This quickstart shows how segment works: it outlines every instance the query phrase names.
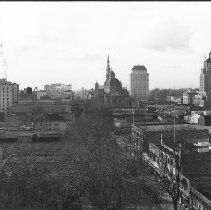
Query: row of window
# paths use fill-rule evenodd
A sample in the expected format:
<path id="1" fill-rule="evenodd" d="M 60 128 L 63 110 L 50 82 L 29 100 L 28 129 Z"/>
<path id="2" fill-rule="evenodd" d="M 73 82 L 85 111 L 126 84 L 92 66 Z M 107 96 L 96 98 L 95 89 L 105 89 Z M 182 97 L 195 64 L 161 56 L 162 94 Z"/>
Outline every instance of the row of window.
<path id="1" fill-rule="evenodd" d="M 11 89 L 8 87 L 3 87 L 5 86 L 1 87 L 0 85 L 0 90 L 3 89 L 1 90 L 5 90 L 9 91 Z"/>
<path id="2" fill-rule="evenodd" d="M 1 93 L 5 94 L 3 93 L 7 94 L 6 93 L 8 94 L 12 92 L 8 90 L 0 90 L 0 94 Z"/>
<path id="3" fill-rule="evenodd" d="M 46 125 L 51 126 L 59 126 L 59 123 L 55 122 L 53 123 L 50 122 L 46 123 Z"/>
<path id="4" fill-rule="evenodd" d="M 1 93 L 0 96 L 5 97 L 9 97 L 8 93 L 7 95 L 4 95 L 4 92 L 3 95 Z"/>
<path id="5" fill-rule="evenodd" d="M 4 100 L 2 101 L 6 100 L 6 98 L 1 98 L 0 96 L 0 100 Z M 7 100 L 8 102 L 9 98 L 7 98 Z"/>
<path id="6" fill-rule="evenodd" d="M 45 124 L 47 125 L 45 126 L 59 126 L 59 122 L 55 122 L 53 123 L 49 122 Z M 38 124 L 41 126 L 43 126 L 43 123 L 41 122 Z"/>
<path id="7" fill-rule="evenodd" d="M 53 128 L 48 128 L 47 131 L 60 131 L 60 128 L 56 128 L 52 129 Z"/>

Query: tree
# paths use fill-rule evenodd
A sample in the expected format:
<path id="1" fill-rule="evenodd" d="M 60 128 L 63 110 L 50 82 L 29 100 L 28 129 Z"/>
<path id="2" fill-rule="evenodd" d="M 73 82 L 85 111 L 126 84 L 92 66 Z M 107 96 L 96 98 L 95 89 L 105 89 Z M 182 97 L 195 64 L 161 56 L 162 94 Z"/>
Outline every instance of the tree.
<path id="1" fill-rule="evenodd" d="M 187 139 L 191 138 L 190 133 L 189 127 L 186 128 L 182 126 L 181 127 L 178 133 L 175 129 L 173 126 L 169 128 L 166 128 L 167 132 L 166 133 L 166 137 L 168 138 L 170 146 L 165 147 L 167 146 L 162 141 L 162 145 L 169 151 L 165 153 L 161 151 L 160 166 L 162 170 L 163 173 L 160 182 L 163 188 L 168 192 L 172 199 L 173 207 L 174 205 L 174 210 L 177 210 L 177 206 L 180 198 L 181 198 L 181 191 L 180 187 L 182 186 L 182 172 L 181 161 L 182 151 L 186 152 L 192 150 L 193 146 L 189 143 Z"/>
<path id="2" fill-rule="evenodd" d="M 81 169 L 81 174 L 85 181 L 86 190 L 87 196 L 92 205 L 96 206 L 100 209 L 109 209 L 114 202 L 118 209 L 122 209 L 123 178 L 126 173 L 126 168 L 123 160 L 124 156 L 117 143 L 116 139 L 112 133 L 113 129 L 113 122 L 112 113 L 109 107 L 99 104 L 93 102 L 95 101 L 88 100 L 83 105 L 84 113 L 84 117 L 76 120 L 75 121 L 67 134 L 66 138 L 76 143 L 75 156 L 76 156 Z"/>
<path id="3" fill-rule="evenodd" d="M 31 87 L 27 87 L 26 89 L 26 93 L 29 95 L 33 94 L 32 93 L 32 88 Z"/>
<path id="4" fill-rule="evenodd" d="M 170 166 L 165 156 L 159 160 L 161 160 L 161 161 L 160 165 L 162 169 L 163 173 L 160 182 L 163 187 L 169 194 L 171 196 L 174 208 L 174 210 L 177 210 L 177 205 L 179 200 L 181 196 L 181 192 L 180 188 L 181 184 L 181 163 L 180 165 L 181 158 L 181 145 L 179 145 L 176 143 L 175 143 L 172 149 L 171 155 L 170 156 L 173 164 Z"/>
<path id="5" fill-rule="evenodd" d="M 35 207 L 43 209 L 57 209 L 59 203 L 66 209 L 70 208 L 74 202 L 82 203 L 84 198 L 89 201 L 92 205 L 102 209 L 108 209 L 114 206 L 119 210 L 123 209 L 125 188 L 124 185 L 124 180 L 128 171 L 127 163 L 125 159 L 125 156 L 116 141 L 113 131 L 113 124 L 112 113 L 109 107 L 102 105 L 96 104 L 92 101 L 87 101 L 78 105 L 84 110 L 84 115 L 76 119 L 68 130 L 65 138 L 59 145 L 43 145 L 39 146 L 29 145 L 23 145 L 18 153 L 21 158 L 18 164 L 12 164 L 6 172 L 1 174 L 5 178 L 0 180 L 0 193 L 6 192 L 6 196 L 1 198 L 4 200 L 0 203 L 6 205 L 6 209 L 12 209 L 10 200 L 13 200 L 14 208 L 21 209 Z M 36 153 L 44 153 L 45 158 L 53 156 L 55 160 L 48 162 L 39 162 L 40 157 Z M 22 157 L 26 157 L 26 163 L 21 159 Z M 54 146 L 55 148 L 51 153 L 49 150 Z M 8 177 L 8 171 L 12 173 Z M 9 192 L 16 192 L 12 194 Z"/>
<path id="6" fill-rule="evenodd" d="M 74 101 L 71 105 L 71 110 L 74 115 L 74 116 L 77 120 L 81 115 L 82 111 L 83 113 L 83 108 L 81 108 L 81 105 L 77 102 Z"/>
<path id="7" fill-rule="evenodd" d="M 115 193 L 114 191 L 116 186 L 119 175 L 120 166 L 119 162 L 118 146 L 116 143 L 115 139 L 108 131 L 108 127 L 104 125 L 101 121 L 97 121 L 92 119 L 86 120 L 83 119 L 75 122 L 72 128 L 72 133 L 69 133 L 69 138 L 74 139 L 76 142 L 78 148 L 80 144 L 79 154 L 76 150 L 76 156 L 81 169 L 82 175 L 86 181 L 86 190 L 88 198 L 93 206 L 96 206 L 101 209 L 108 209 Z"/>
<path id="8" fill-rule="evenodd" d="M 4 196 L 1 196 L 1 200 L 0 204 L 1 209 L 30 209 L 35 207 L 43 209 L 57 209 L 58 204 L 58 200 L 60 200 L 64 210 L 69 208 L 73 203 L 79 201 L 84 193 L 85 189 L 83 184 L 84 182 L 81 176 L 81 169 L 77 168 L 77 164 L 74 164 L 74 171 L 71 165 L 68 156 L 64 158 L 55 162 L 46 163 L 37 163 L 35 156 L 33 160 L 26 162 L 23 160 L 18 164 L 7 163 L 11 166 L 6 168 L 1 172 L 0 187 L 0 194 L 4 194 Z M 73 162 L 75 161 L 71 160 Z"/>
<path id="9" fill-rule="evenodd" d="M 182 97 L 183 92 L 186 90 L 188 90 L 183 88 L 179 89 L 162 89 L 156 88 L 152 90 L 151 90 L 149 94 L 149 98 L 152 100 L 156 100 L 155 99 L 162 101 L 165 101 L 169 95 L 171 96 Z"/>

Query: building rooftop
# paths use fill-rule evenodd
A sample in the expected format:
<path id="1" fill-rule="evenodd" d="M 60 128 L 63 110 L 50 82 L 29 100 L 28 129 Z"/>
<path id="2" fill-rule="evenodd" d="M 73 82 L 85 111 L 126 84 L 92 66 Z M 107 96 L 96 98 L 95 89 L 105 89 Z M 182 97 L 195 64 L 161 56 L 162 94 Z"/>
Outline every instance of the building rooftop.
<path id="1" fill-rule="evenodd" d="M 140 70 L 143 71 L 141 70 L 147 71 L 146 67 L 143 65 L 136 65 L 131 69 L 134 70 Z"/>
<path id="2" fill-rule="evenodd" d="M 19 84 L 8 81 L 5 79 L 0 79 L 0 85 L 7 85 L 5 84 L 10 85 L 17 85 Z"/>
<path id="3" fill-rule="evenodd" d="M 33 113 L 66 113 L 70 111 L 70 106 L 69 108 L 65 105 L 52 104 L 52 105 L 40 105 L 22 104 L 16 104 L 9 107 L 8 113 L 11 114 L 16 114 Z"/>
<path id="4" fill-rule="evenodd" d="M 174 126 L 175 125 L 170 124 L 166 124 L 146 125 L 137 124 L 134 126 L 140 129 L 143 129 L 145 131 L 160 131 L 169 130 L 173 130 Z M 176 124 L 175 126 L 175 130 L 204 130 L 205 128 L 201 126 L 197 126 L 189 124 Z"/>
<path id="5" fill-rule="evenodd" d="M 182 173 L 188 178 L 189 178 L 191 185 L 196 189 L 202 194 L 210 200 L 211 200 L 211 154 L 211 150 L 207 150 L 207 152 L 200 152 L 194 151 L 190 153 L 183 154 L 181 164 L 182 162 Z"/>
<path id="6" fill-rule="evenodd" d="M 208 140 L 209 134 L 207 129 L 202 129 L 204 130 L 181 130 L 183 131 L 176 130 L 175 133 L 175 140 L 178 144 L 179 143 L 183 144 L 183 146 L 187 146 L 187 144 L 192 145 L 194 145 L 194 143 L 203 142 L 208 142 Z M 170 147 L 174 145 L 174 131 L 172 130 L 165 130 L 161 131 L 146 131 L 144 134 L 146 141 L 149 141 L 157 145 L 160 145 L 161 138 L 161 134 L 162 136 L 163 143 Z"/>
<path id="7" fill-rule="evenodd" d="M 207 64 L 208 63 L 211 63 L 211 57 L 210 57 L 206 59 Z"/>
<path id="8" fill-rule="evenodd" d="M 52 122 L 56 121 L 59 122 L 57 121 L 61 122 L 65 122 L 67 120 L 63 119 L 65 118 L 57 114 L 47 114 L 46 117 L 46 121 L 48 121 Z"/>

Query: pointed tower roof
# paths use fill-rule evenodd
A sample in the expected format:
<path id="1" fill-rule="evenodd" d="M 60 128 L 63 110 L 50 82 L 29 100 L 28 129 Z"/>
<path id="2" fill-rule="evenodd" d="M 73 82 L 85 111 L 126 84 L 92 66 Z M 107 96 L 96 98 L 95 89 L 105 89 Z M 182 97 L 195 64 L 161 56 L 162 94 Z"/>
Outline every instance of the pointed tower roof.
<path id="1" fill-rule="evenodd" d="M 209 54 L 209 58 L 206 59 L 205 62 L 210 63 L 211 63 L 211 51 Z"/>
<path id="2" fill-rule="evenodd" d="M 106 75 L 106 79 L 110 78 L 109 77 L 109 76 L 111 69 L 110 65 L 109 54 L 108 56 L 107 62 Z"/>
<path id="3" fill-rule="evenodd" d="M 110 64 L 109 55 L 108 53 L 107 65 L 108 64 Z"/>

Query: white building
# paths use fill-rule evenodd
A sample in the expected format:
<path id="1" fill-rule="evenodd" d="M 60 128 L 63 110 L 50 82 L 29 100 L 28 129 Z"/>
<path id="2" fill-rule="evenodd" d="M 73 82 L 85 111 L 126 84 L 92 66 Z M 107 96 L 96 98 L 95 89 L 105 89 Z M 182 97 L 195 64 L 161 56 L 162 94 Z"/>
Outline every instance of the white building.
<path id="1" fill-rule="evenodd" d="M 61 83 L 54 83 L 56 84 L 46 85 L 45 84 L 44 89 L 46 92 L 61 91 L 72 91 L 72 85 L 70 84 L 66 85 Z"/>
<path id="2" fill-rule="evenodd" d="M 41 91 L 36 91 L 37 97 L 38 101 L 39 100 L 43 97 L 46 97 L 47 93 L 46 91 L 40 90 Z"/>
<path id="3" fill-rule="evenodd" d="M 137 65 L 132 68 L 132 71 L 130 75 L 130 93 L 132 98 L 137 100 L 138 101 L 143 100 L 141 101 L 145 101 L 148 99 L 149 93 L 149 75 L 145 66 L 143 66 Z"/>
<path id="4" fill-rule="evenodd" d="M 73 95 L 72 89 L 72 85 L 70 84 L 67 85 L 59 83 L 54 83 L 56 84 L 46 85 L 44 87 L 44 92 L 46 92 L 46 96 L 51 98 L 54 99 L 72 99 Z"/>
<path id="5" fill-rule="evenodd" d="M 7 114 L 8 107 L 9 107 L 14 104 L 18 102 L 19 86 L 18 84 L 10 82 L 5 79 L 0 79 L 0 112 L 5 114 L 6 112 Z"/>

